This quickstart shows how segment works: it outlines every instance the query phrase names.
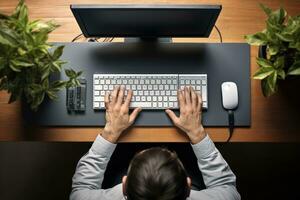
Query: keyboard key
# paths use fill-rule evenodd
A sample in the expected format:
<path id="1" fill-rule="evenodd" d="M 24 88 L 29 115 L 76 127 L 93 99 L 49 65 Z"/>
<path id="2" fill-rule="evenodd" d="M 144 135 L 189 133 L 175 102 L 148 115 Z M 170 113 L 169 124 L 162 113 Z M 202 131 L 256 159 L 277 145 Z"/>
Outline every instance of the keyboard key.
<path id="1" fill-rule="evenodd" d="M 169 101 L 173 101 L 171 102 L 176 101 L 177 101 L 177 97 L 175 96 L 169 96 L 168 100 L 169 98 Z"/>
<path id="2" fill-rule="evenodd" d="M 94 101 L 95 101 L 99 102 L 104 101 L 104 96 L 96 96 L 94 97 Z"/>
<path id="3" fill-rule="evenodd" d="M 105 108 L 105 103 L 104 102 L 100 102 L 100 106 L 101 108 Z"/>
<path id="4" fill-rule="evenodd" d="M 130 107 L 150 107 L 148 108 L 152 107 L 152 103 L 150 102 L 131 102 L 130 105 Z"/>
<path id="5" fill-rule="evenodd" d="M 178 106 L 178 102 L 174 102 L 174 107 L 177 108 Z"/>
<path id="6" fill-rule="evenodd" d="M 93 107 L 96 108 L 100 108 L 100 102 L 94 102 L 94 103 Z"/>
<path id="7" fill-rule="evenodd" d="M 95 85 L 94 88 L 96 90 L 102 90 L 102 85 Z"/>
<path id="8" fill-rule="evenodd" d="M 207 101 L 207 91 L 205 86 L 202 86 L 202 99 L 203 101 Z"/>
<path id="9" fill-rule="evenodd" d="M 100 91 L 96 91 L 98 90 L 94 91 L 94 95 L 97 96 L 101 95 L 100 94 Z"/>

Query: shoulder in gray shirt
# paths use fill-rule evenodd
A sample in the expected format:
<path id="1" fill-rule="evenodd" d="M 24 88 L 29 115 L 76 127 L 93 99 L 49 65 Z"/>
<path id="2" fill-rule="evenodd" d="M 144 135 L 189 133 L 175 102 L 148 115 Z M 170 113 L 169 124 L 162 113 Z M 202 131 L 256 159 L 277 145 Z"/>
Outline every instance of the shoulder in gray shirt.
<path id="1" fill-rule="evenodd" d="M 107 141 L 99 135 L 98 135 L 88 153 L 83 156 L 78 163 L 75 174 L 73 175 L 72 191 L 70 196 L 70 200 L 125 200 L 122 190 L 121 184 L 109 189 L 101 189 L 105 171 L 108 163 L 116 145 Z M 236 188 L 236 178 L 228 165 L 221 155 L 208 135 L 204 139 L 197 144 L 191 146 L 193 149 L 198 161 L 198 166 L 203 176 L 203 179 L 207 189 L 196 191 L 192 190 L 188 200 L 241 200 L 240 196 Z"/>

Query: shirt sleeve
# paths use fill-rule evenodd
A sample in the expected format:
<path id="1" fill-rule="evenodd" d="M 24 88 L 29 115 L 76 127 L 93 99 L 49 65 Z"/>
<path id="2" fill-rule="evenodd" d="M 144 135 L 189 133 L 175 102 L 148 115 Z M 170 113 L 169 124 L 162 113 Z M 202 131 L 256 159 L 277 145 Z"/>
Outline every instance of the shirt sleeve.
<path id="1" fill-rule="evenodd" d="M 112 188 L 105 190 L 101 188 L 106 168 L 111 156 L 115 150 L 116 144 L 111 143 L 103 138 L 102 136 L 98 135 L 92 146 L 88 152 L 80 159 L 77 165 L 75 173 L 72 180 L 72 191 L 70 196 L 70 200 L 83 200 L 90 199 L 88 200 L 99 199 L 110 199 L 107 197 L 114 197 L 114 199 L 122 199 L 123 195 L 122 194 L 121 185 L 118 185 Z"/>
<path id="2" fill-rule="evenodd" d="M 212 140 L 207 135 L 203 140 L 196 144 L 191 146 L 192 147 L 197 158 L 198 166 L 202 174 L 204 182 L 206 186 L 206 190 L 196 191 L 191 191 L 190 199 L 194 200 L 202 199 L 213 200 L 240 200 L 241 198 L 236 188 L 236 178 L 234 174 L 231 170 L 229 166 L 215 146 Z"/>

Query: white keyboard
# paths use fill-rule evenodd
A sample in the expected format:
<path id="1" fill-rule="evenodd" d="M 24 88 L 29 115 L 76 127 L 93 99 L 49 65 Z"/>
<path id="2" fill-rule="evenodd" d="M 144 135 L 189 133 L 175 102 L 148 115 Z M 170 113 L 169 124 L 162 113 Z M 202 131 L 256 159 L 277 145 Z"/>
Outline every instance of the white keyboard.
<path id="1" fill-rule="evenodd" d="M 177 90 L 185 86 L 189 86 L 193 87 L 195 91 L 202 93 L 203 108 L 208 109 L 207 92 L 207 74 L 94 74 L 93 79 L 93 109 L 97 110 L 101 109 L 105 109 L 104 101 L 104 97 L 107 91 L 112 91 L 116 85 L 124 85 L 127 90 L 130 89 L 133 91 L 133 94 L 130 106 L 132 108 L 137 107 L 141 107 L 144 109 L 164 109 L 168 108 L 177 109 L 178 107 L 177 94 Z M 125 94 L 126 96 L 127 92 L 126 90 Z"/>

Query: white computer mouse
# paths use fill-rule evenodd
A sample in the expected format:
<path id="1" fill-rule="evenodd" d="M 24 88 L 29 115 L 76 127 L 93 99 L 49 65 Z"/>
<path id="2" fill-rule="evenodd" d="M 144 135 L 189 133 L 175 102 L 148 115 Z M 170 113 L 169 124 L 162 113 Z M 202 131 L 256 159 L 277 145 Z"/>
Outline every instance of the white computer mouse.
<path id="1" fill-rule="evenodd" d="M 223 82 L 221 86 L 222 94 L 222 99 L 223 107 L 226 109 L 230 110 L 235 109 L 238 105 L 238 90 L 237 85 L 233 82 Z"/>

